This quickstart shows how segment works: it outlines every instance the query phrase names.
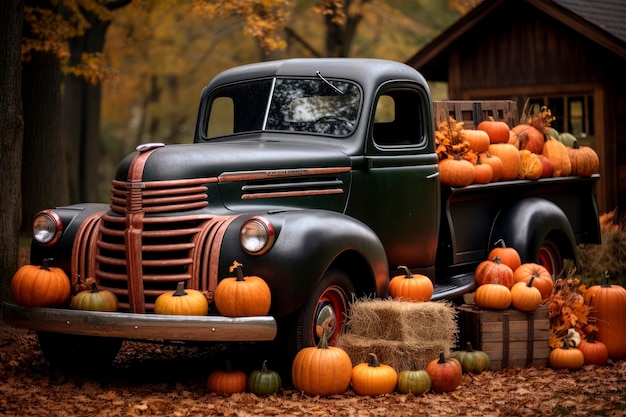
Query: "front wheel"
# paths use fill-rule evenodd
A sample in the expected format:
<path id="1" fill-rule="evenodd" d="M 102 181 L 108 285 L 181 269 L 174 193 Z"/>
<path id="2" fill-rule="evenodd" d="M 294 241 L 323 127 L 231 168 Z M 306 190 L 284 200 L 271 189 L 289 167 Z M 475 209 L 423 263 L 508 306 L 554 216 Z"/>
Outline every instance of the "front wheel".
<path id="1" fill-rule="evenodd" d="M 66 371 L 99 371 L 110 367 L 113 361 L 117 355 L 122 345 L 123 339 L 100 337 L 62 334 L 45 332 L 38 332 L 37 334 L 40 347 L 46 359 L 51 367 Z"/>
<path id="2" fill-rule="evenodd" d="M 564 268 L 564 260 L 560 249 L 556 242 L 550 239 L 545 239 L 542 243 L 538 250 L 537 257 L 539 265 L 540 264 L 546 268 L 552 276 L 554 281 L 558 275 Z"/>

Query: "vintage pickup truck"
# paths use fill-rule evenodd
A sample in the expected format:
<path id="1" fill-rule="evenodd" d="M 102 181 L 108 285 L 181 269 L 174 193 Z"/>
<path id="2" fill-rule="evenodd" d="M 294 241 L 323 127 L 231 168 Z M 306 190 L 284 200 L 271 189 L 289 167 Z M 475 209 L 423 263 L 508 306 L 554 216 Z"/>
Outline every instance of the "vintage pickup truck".
<path id="1" fill-rule="evenodd" d="M 121 161 L 112 184 L 110 204 L 76 204 L 41 211 L 34 220 L 30 263 L 38 265 L 47 257 L 66 272 L 74 288 L 83 277 L 94 277 L 100 288 L 114 292 L 119 300 L 118 312 L 97 312 L 58 308 L 34 308 L 3 302 L 2 315 L 8 324 L 37 330 L 42 350 L 51 363 L 60 365 L 76 362 L 88 352 L 89 358 L 112 361 L 125 339 L 170 341 L 233 342 L 277 341 L 291 353 L 318 342 L 317 325 L 331 317 L 331 343 L 339 336 L 353 297 L 386 297 L 390 277 L 401 274 L 400 264 L 431 278 L 434 284 L 433 300 L 457 298 L 474 289 L 474 270 L 500 238 L 519 252 L 524 262 L 542 262 L 553 274 L 561 271 L 564 259 L 577 260 L 576 245 L 583 242 L 598 243 L 600 235 L 593 188 L 599 176 L 503 181 L 454 188 L 441 186 L 434 142 L 434 106 L 427 83 L 415 69 L 401 63 L 375 59 L 290 59 L 247 65 L 225 71 L 214 78 L 202 91 L 194 143 L 171 145 L 147 143 Z M 233 275 L 228 269 L 235 259 L 242 264 L 245 274 L 263 277 L 271 289 L 271 309 L 267 316 L 223 317 L 212 303 L 219 280 Z M 155 315 L 155 299 L 181 282 L 203 292 L 212 305 L 207 316 Z"/>

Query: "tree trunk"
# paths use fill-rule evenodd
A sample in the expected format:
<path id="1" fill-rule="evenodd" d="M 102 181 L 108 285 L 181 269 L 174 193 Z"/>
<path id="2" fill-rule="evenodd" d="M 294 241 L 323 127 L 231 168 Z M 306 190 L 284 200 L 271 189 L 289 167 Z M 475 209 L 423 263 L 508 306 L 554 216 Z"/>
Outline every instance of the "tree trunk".
<path id="1" fill-rule="evenodd" d="M 0 227 L 2 234 L 0 241 L 0 301 L 8 301 L 10 297 L 10 279 L 18 268 L 20 217 L 20 195 L 22 150 L 24 129 L 21 92 L 21 38 L 24 10 L 24 0 L 13 0 L 11 1 L 0 1 L 0 40 L 0 92 L 0 115 L 0 150 L 0 164 L 3 173 L 0 177 Z"/>
<path id="2" fill-rule="evenodd" d="M 22 210 L 23 214 L 22 231 L 31 232 L 31 219 L 39 210 L 69 203 L 66 156 L 62 133 L 61 84 L 62 75 L 59 61 L 56 56 L 47 53 L 35 52 L 30 61 L 23 64 L 22 85 L 22 96 L 24 112 L 24 144 L 22 162 Z"/>
<path id="3" fill-rule="evenodd" d="M 71 74 L 64 76 L 63 115 L 64 136 L 67 146 L 67 156 L 69 189 L 71 201 L 92 202 L 104 200 L 98 194 L 98 170 L 101 151 L 100 119 L 101 99 L 101 84 L 92 84 L 84 78 Z M 91 25 L 84 37 L 74 38 L 69 41 L 71 56 L 71 65 L 79 64 L 82 53 L 89 53 L 102 52 L 104 44 L 106 31 L 110 22 L 99 20 L 94 14 L 84 13 Z"/>

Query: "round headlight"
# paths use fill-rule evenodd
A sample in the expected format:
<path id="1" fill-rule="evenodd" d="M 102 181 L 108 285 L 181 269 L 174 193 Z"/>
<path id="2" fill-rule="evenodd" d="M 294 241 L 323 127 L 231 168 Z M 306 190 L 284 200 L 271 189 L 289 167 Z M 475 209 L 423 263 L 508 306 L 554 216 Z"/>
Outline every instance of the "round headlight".
<path id="1" fill-rule="evenodd" d="M 62 230 L 62 223 L 60 217 L 54 212 L 49 210 L 45 210 L 38 213 L 33 220 L 33 239 L 38 243 L 45 246 L 50 246 L 56 243 L 60 238 Z"/>
<path id="2" fill-rule="evenodd" d="M 240 230 L 240 240 L 242 248 L 248 253 L 254 255 L 260 255 L 265 253 L 272 247 L 274 240 L 274 230 L 271 224 L 265 219 L 261 217 L 252 217 L 243 224 Z"/>

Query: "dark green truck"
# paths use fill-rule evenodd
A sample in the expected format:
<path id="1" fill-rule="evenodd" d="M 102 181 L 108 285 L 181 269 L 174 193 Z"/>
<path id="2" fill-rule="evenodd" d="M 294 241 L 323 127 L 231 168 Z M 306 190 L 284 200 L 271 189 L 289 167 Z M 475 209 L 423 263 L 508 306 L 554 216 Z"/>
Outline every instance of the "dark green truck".
<path id="1" fill-rule="evenodd" d="M 434 107 L 426 81 L 415 69 L 400 63 L 373 59 L 293 59 L 242 66 L 218 74 L 202 92 L 194 143 L 174 145 L 144 144 L 120 163 L 112 183 L 111 204 L 76 204 L 42 211 L 35 219 L 30 263 L 37 264 L 49 257 L 69 275 L 73 288 L 81 277 L 94 277 L 100 288 L 115 292 L 120 303 L 118 312 L 93 312 L 59 308 L 31 308 L 4 302 L 2 312 L 6 323 L 37 330 L 43 351 L 52 363 L 75 361 L 77 352 L 89 351 L 91 356 L 111 361 L 124 339 L 239 342 L 277 340 L 293 352 L 317 342 L 316 326 L 329 317 L 333 319 L 332 343 L 340 332 L 353 296 L 386 297 L 389 279 L 399 273 L 399 264 L 430 277 L 435 287 L 433 299 L 454 299 L 474 289 L 474 270 L 500 238 L 519 251 L 523 262 L 540 262 L 556 274 L 566 258 L 576 260 L 577 243 L 598 243 L 600 236 L 593 188 L 599 176 L 506 181 L 455 188 L 440 185 L 434 141 Z M 181 282 L 204 293 L 211 303 L 218 280 L 233 275 L 228 269 L 235 259 L 243 264 L 246 275 L 258 275 L 268 283 L 273 298 L 268 316 L 232 318 L 220 316 L 212 303 L 208 316 L 165 316 L 152 313 L 156 297 Z"/>

